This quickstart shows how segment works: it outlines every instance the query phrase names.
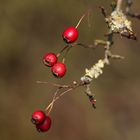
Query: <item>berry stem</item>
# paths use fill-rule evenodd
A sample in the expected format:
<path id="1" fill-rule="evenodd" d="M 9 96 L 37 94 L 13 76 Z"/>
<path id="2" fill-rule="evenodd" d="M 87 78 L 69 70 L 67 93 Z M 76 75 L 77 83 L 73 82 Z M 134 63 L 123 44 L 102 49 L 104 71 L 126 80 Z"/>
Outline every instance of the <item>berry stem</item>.
<path id="1" fill-rule="evenodd" d="M 55 100 L 56 97 L 58 92 L 59 92 L 60 88 L 58 88 L 54 94 L 53 97 L 52 101 L 45 110 L 47 111 L 48 109 L 47 115 L 49 115 L 53 107 Z"/>
<path id="2" fill-rule="evenodd" d="M 68 47 L 68 45 L 66 46 L 61 50 L 59 51 L 61 52 L 57 53 L 57 57 L 59 57 L 63 51 L 65 51 Z"/>
<path id="3" fill-rule="evenodd" d="M 46 112 L 47 110 L 49 115 L 49 113 L 50 113 L 53 107 L 55 102 L 59 99 L 65 94 L 77 88 L 86 84 L 86 83 L 81 82 L 79 83 L 75 85 L 75 84 L 71 86 L 68 86 L 65 91 L 61 92 L 57 97 L 57 93 L 64 87 L 60 88 L 58 88 L 54 94 L 53 99 L 50 103 L 45 109 Z M 50 111 L 48 111 L 48 110 L 49 110 Z"/>
<path id="4" fill-rule="evenodd" d="M 79 20 L 76 26 L 74 27 L 77 28 L 78 28 L 85 16 L 87 15 L 88 26 L 90 27 L 89 17 L 90 15 L 91 9 L 89 9 L 86 13 L 82 15 L 82 16 Z"/>
<path id="5" fill-rule="evenodd" d="M 62 63 L 65 63 L 66 58 L 70 50 L 73 46 L 71 44 L 68 49 L 66 51 L 64 56 L 62 60 Z"/>
<path id="6" fill-rule="evenodd" d="M 84 18 L 86 14 L 84 14 L 80 19 L 75 27 L 76 28 L 78 28 L 80 24 Z"/>
<path id="7" fill-rule="evenodd" d="M 65 57 L 62 59 L 62 63 L 65 63 L 65 59 L 66 61 Z"/>
<path id="8" fill-rule="evenodd" d="M 70 88 L 66 90 L 60 94 L 60 95 L 56 97 L 56 94 L 55 94 L 53 99 L 49 105 L 45 108 L 46 109 L 44 110 L 49 112 L 46 114 L 50 114 L 51 111 L 53 107 L 55 102 L 62 96 L 68 92 L 74 89 L 72 88 Z M 50 111 L 48 111 L 48 110 L 49 110 Z"/>

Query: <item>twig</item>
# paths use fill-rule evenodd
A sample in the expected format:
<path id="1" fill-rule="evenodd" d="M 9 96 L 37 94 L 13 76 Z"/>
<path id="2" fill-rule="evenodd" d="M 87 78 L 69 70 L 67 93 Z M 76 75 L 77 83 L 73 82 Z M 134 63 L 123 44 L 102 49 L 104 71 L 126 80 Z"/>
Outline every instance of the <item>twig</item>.
<path id="1" fill-rule="evenodd" d="M 78 28 L 81 22 L 85 16 L 87 14 L 84 14 L 80 19 L 75 28 Z"/>
<path id="2" fill-rule="evenodd" d="M 127 11 L 127 15 L 133 18 L 135 18 L 140 19 L 140 14 L 138 13 L 133 13 L 129 11 L 128 13 Z"/>
<path id="3" fill-rule="evenodd" d="M 116 10 L 120 11 L 119 10 L 121 9 L 122 1 L 123 0 L 117 0 L 117 3 Z"/>
<path id="4" fill-rule="evenodd" d="M 38 81 L 35 82 L 38 84 L 49 84 L 56 87 L 61 88 L 70 88 L 72 86 L 68 85 L 63 85 L 50 82 Z"/>
<path id="5" fill-rule="evenodd" d="M 94 49 L 98 46 L 94 45 L 88 45 L 81 43 L 77 43 L 74 45 L 76 45 L 86 48 L 90 48 Z"/>
<path id="6" fill-rule="evenodd" d="M 55 102 L 64 95 L 69 92 L 81 86 L 87 85 L 87 83 L 81 82 L 78 83 L 76 82 L 77 83 L 73 82 L 73 86 L 69 87 L 62 92 L 59 91 L 62 89 L 64 89 L 66 87 L 58 88 L 54 94 L 53 99 L 49 105 L 45 108 L 46 112 L 47 110 L 49 115 L 50 111 L 51 112 L 52 108 L 53 107 Z M 57 97 L 58 92 L 61 92 L 60 93 Z M 49 111 L 48 111 L 48 110 L 49 110 Z"/>
<path id="7" fill-rule="evenodd" d="M 140 13 L 134 13 L 131 11 L 131 7 L 133 3 L 132 0 L 126 0 L 126 15 L 131 16 L 129 17 L 140 19 Z"/>
<path id="8" fill-rule="evenodd" d="M 63 51 L 64 52 L 69 46 L 70 45 L 66 45 L 63 49 L 62 47 L 62 51 L 61 49 L 59 53 L 57 53 L 57 57 L 59 57 Z"/>
<path id="9" fill-rule="evenodd" d="M 53 107 L 55 100 L 56 97 L 58 92 L 59 92 L 60 89 L 58 88 L 54 94 L 53 99 L 50 105 L 44 110 L 47 110 L 45 111 L 50 110 L 47 112 L 48 114 L 49 115 Z"/>
<path id="10" fill-rule="evenodd" d="M 106 11 L 103 6 L 99 6 L 99 7 L 101 10 L 102 15 L 106 18 L 107 16 Z"/>

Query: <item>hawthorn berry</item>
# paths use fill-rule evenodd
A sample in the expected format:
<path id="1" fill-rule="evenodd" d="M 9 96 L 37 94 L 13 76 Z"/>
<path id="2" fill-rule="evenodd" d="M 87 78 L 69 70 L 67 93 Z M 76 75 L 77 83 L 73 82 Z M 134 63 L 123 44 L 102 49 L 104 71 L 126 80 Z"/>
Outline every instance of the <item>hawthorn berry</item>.
<path id="1" fill-rule="evenodd" d="M 71 26 L 67 28 L 66 28 L 63 33 L 62 35 L 63 39 L 66 43 L 72 43 L 76 41 L 78 37 L 78 31 L 76 27 L 72 26 Z"/>
<path id="2" fill-rule="evenodd" d="M 66 71 L 66 67 L 64 63 L 58 62 L 55 64 L 54 65 L 52 68 L 52 73 L 57 77 L 63 77 L 65 75 Z"/>
<path id="3" fill-rule="evenodd" d="M 36 124 L 36 127 L 39 132 L 45 132 L 49 130 L 51 126 L 51 118 L 48 116 L 46 116 L 44 122 L 40 124 Z"/>
<path id="4" fill-rule="evenodd" d="M 46 116 L 44 112 L 40 110 L 36 111 L 32 114 L 32 119 L 31 120 L 33 124 L 40 124 L 44 121 Z"/>
<path id="5" fill-rule="evenodd" d="M 53 53 L 46 53 L 43 57 L 43 61 L 44 65 L 51 67 L 57 62 L 57 56 Z"/>

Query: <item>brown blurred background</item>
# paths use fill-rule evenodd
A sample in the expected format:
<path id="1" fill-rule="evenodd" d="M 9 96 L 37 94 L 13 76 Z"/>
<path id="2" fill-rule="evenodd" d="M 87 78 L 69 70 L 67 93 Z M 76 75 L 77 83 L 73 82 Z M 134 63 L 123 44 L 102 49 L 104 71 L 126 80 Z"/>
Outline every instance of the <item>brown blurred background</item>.
<path id="1" fill-rule="evenodd" d="M 68 0 L 70 1 L 62 0 L 0 0 L 0 139 L 3 140 L 47 140 L 94 140 L 136 140 L 140 139 L 140 62 L 140 41 L 133 41 L 117 36 L 115 38 L 115 43 L 112 52 L 125 56 L 125 60 L 112 60 L 111 65 L 106 67 L 103 75 L 93 82 L 91 87 L 97 98 L 97 109 L 93 110 L 84 93 L 84 89 L 83 88 L 73 91 L 72 94 L 67 94 L 56 103 L 51 115 L 53 122 L 51 130 L 48 132 L 43 134 L 36 131 L 30 120 L 32 112 L 39 108 L 43 109 L 51 100 L 54 90 L 53 86 L 36 84 L 35 81 L 39 80 L 44 81 L 49 81 L 57 83 L 69 83 L 80 78 L 84 73 L 84 69 L 89 67 L 99 59 L 103 57 L 103 49 L 99 48 L 95 50 L 86 49 L 78 47 L 73 48 L 70 52 L 67 58 L 67 65 L 68 71 L 66 76 L 61 80 L 53 77 L 49 69 L 42 64 L 41 60 L 44 53 L 52 51 L 56 53 L 65 45 L 61 37 L 61 33 L 67 26 L 76 24 L 83 13 L 90 8 L 93 10 L 90 20 L 91 26 L 89 29 L 86 18 L 81 24 L 79 30 L 80 34 L 79 38 L 79 42 L 93 45 L 94 39 L 105 38 L 102 36 L 106 33 L 107 28 L 98 6 L 105 6 L 109 13 L 111 0 Z M 133 27 L 139 39 L 140 35 L 139 25 L 140 21 L 133 19 Z M 139 8 L 140 2 L 139 0 L 134 0 L 133 11 L 140 12 Z"/>

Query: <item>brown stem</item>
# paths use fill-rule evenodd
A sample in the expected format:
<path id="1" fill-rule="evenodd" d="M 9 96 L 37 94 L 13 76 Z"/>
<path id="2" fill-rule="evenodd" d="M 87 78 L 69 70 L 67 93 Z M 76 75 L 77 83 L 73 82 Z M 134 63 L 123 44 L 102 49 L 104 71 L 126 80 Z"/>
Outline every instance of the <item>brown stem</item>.
<path id="1" fill-rule="evenodd" d="M 62 49 L 58 54 L 57 52 L 57 57 L 59 57 L 63 51 L 64 51 L 70 46 L 67 45 L 63 48 Z"/>
<path id="2" fill-rule="evenodd" d="M 51 103 L 45 110 L 50 110 L 46 113 L 49 115 L 53 107 L 54 103 L 56 97 L 58 92 L 59 92 L 60 89 L 58 88 L 54 94 L 53 99 Z"/>
<path id="3" fill-rule="evenodd" d="M 35 82 L 38 84 L 49 84 L 56 87 L 61 88 L 68 88 L 72 86 L 70 85 L 63 85 L 50 82 L 37 81 Z"/>
<path id="4" fill-rule="evenodd" d="M 45 109 L 45 111 L 48 111 L 48 115 L 50 113 L 54 105 L 54 103 L 65 94 L 79 87 L 87 84 L 87 83 L 83 83 L 83 82 L 78 83 L 76 82 L 76 85 L 74 83 L 73 86 L 69 86 L 69 84 L 67 87 L 69 88 L 62 92 L 57 96 L 57 94 L 63 87 L 62 88 L 58 88 L 54 94 L 53 99 L 50 104 Z M 49 111 L 48 110 L 49 110 Z"/>
<path id="5" fill-rule="evenodd" d="M 77 45 L 85 48 L 90 48 L 94 49 L 98 46 L 96 45 L 88 45 L 81 43 L 77 43 L 73 45 Z"/>
<path id="6" fill-rule="evenodd" d="M 99 7 L 101 10 L 101 12 L 105 18 L 107 17 L 106 10 L 105 11 L 104 7 L 100 6 Z"/>
<path id="7" fill-rule="evenodd" d="M 116 10 L 121 10 L 122 1 L 124 0 L 117 0 L 117 3 Z"/>
<path id="8" fill-rule="evenodd" d="M 77 24 L 75 28 L 78 28 L 81 22 L 84 18 L 86 14 L 84 14 L 80 19 Z"/>

